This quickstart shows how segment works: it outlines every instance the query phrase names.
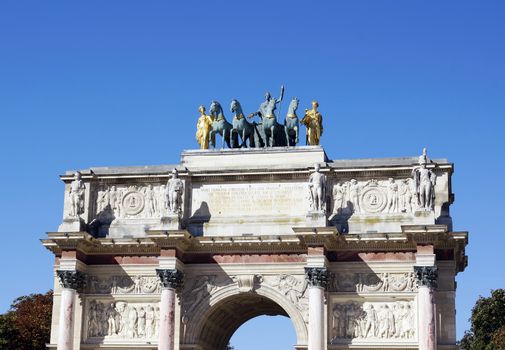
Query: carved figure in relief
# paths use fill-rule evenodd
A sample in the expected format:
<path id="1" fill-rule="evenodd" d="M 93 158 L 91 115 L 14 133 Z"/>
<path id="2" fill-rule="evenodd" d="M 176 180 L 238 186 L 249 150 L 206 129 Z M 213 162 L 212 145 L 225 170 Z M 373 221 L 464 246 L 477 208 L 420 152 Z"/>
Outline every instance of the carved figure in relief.
<path id="1" fill-rule="evenodd" d="M 77 171 L 74 175 L 74 179 L 71 183 L 69 189 L 70 208 L 69 217 L 77 217 L 84 212 L 84 201 L 85 185 L 81 179 L 81 173 Z"/>
<path id="2" fill-rule="evenodd" d="M 117 318 L 116 313 L 117 313 L 114 302 L 113 304 L 112 302 L 107 309 L 106 315 L 107 317 L 107 324 L 108 326 L 107 335 L 112 336 L 112 335 L 116 335 L 118 332 L 118 327 L 116 322 Z"/>
<path id="3" fill-rule="evenodd" d="M 389 178 L 388 182 L 387 193 L 387 209 L 389 213 L 394 213 L 398 211 L 398 185 L 393 178 Z"/>
<path id="4" fill-rule="evenodd" d="M 312 101 L 312 109 L 310 110 L 306 109 L 304 116 L 300 122 L 305 125 L 307 129 L 306 134 L 306 145 L 320 145 L 320 139 L 323 133 L 323 120 L 322 116 L 318 111 L 319 105 L 317 101 Z"/>
<path id="5" fill-rule="evenodd" d="M 159 213 L 164 213 L 168 211 L 168 204 L 167 195 L 166 184 L 161 184 L 157 195 L 158 209 Z"/>
<path id="6" fill-rule="evenodd" d="M 167 181 L 167 198 L 169 213 L 174 214 L 180 215 L 182 212 L 182 197 L 184 190 L 184 185 L 181 179 L 178 178 L 178 173 L 176 169 L 174 169 L 171 174 L 171 178 Z"/>
<path id="7" fill-rule="evenodd" d="M 346 191 L 347 189 L 345 185 L 341 183 L 338 183 L 334 186 L 333 191 L 333 196 L 334 200 L 333 213 L 335 214 L 339 214 L 342 209 L 343 208 L 345 203 Z"/>
<path id="8" fill-rule="evenodd" d="M 138 330 L 137 332 L 138 324 L 138 315 L 137 311 L 134 306 L 129 306 L 128 311 L 128 330 L 127 335 L 128 333 L 128 338 L 137 338 L 138 336 Z"/>
<path id="9" fill-rule="evenodd" d="M 110 187 L 109 192 L 109 204 L 114 213 L 117 218 L 121 217 L 121 193 L 114 185 Z"/>
<path id="10" fill-rule="evenodd" d="M 213 120 L 211 116 L 205 114 L 206 110 L 202 104 L 198 109 L 200 113 L 200 116 L 197 122 L 197 129 L 195 137 L 200 146 L 201 149 L 209 149 L 209 135 L 212 125 Z"/>
<path id="11" fill-rule="evenodd" d="M 185 317 L 205 298 L 217 288 L 215 281 L 216 276 L 207 276 L 199 276 L 195 281 L 191 289 L 184 293 Z"/>
<path id="12" fill-rule="evenodd" d="M 98 191 L 97 196 L 97 213 L 99 213 L 103 211 L 107 206 L 109 203 L 109 192 L 107 188 L 103 188 L 103 187 Z"/>
<path id="13" fill-rule="evenodd" d="M 153 217 L 156 215 L 158 206 L 157 202 L 157 198 L 154 189 L 153 191 L 153 187 L 150 183 L 145 189 L 145 200 L 146 216 L 149 217 Z"/>
<path id="14" fill-rule="evenodd" d="M 160 311 L 159 307 L 156 307 L 155 312 L 155 328 L 154 326 L 155 331 L 155 335 L 158 336 L 159 332 L 160 313 Z"/>
<path id="15" fill-rule="evenodd" d="M 405 179 L 400 182 L 399 189 L 399 207 L 401 212 L 414 212 L 414 205 L 413 201 L 415 192 L 415 185 L 412 178 L 408 179 Z"/>
<path id="16" fill-rule="evenodd" d="M 356 213 L 360 213 L 361 212 L 360 207 L 360 199 L 361 187 L 358 183 L 356 179 L 352 179 L 350 180 L 349 189 L 349 198 L 350 202 L 352 202 L 354 208 L 354 212 Z"/>
<path id="17" fill-rule="evenodd" d="M 414 168 L 412 171 L 412 175 L 416 185 L 416 191 L 418 202 L 419 209 L 428 211 L 434 209 L 435 192 L 434 188 L 436 184 L 436 174 L 432 170 L 427 168 L 428 159 L 426 152 L 426 148 L 423 148 L 423 154 L 419 158 L 419 166 Z"/>
<path id="18" fill-rule="evenodd" d="M 151 338 L 154 336 L 155 332 L 155 324 L 154 326 L 155 318 L 155 313 L 154 308 L 150 305 L 149 304 L 146 308 L 145 317 L 145 334 L 147 338 Z"/>
<path id="19" fill-rule="evenodd" d="M 373 337 L 377 335 L 377 322 L 378 320 L 376 311 L 373 306 L 374 305 L 369 304 L 364 310 L 366 314 L 366 319 L 364 332 L 363 333 L 364 337 Z"/>
<path id="20" fill-rule="evenodd" d="M 310 175 L 309 180 L 309 185 L 311 204 L 311 210 L 316 211 L 325 211 L 326 203 L 326 176 L 320 172 L 320 167 L 317 163 L 314 168 L 314 172 Z"/>
<path id="21" fill-rule="evenodd" d="M 145 336 L 146 326 L 146 312 L 144 308 L 142 307 L 140 307 L 138 311 L 138 333 L 139 337 L 143 337 Z"/>

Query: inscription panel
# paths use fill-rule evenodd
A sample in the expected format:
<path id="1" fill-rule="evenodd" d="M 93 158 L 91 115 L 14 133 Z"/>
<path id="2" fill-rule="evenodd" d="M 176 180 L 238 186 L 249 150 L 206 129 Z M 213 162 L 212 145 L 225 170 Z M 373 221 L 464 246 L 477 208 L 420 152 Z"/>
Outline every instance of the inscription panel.
<path id="1" fill-rule="evenodd" d="M 208 213 L 211 217 L 256 216 L 305 216 L 308 209 L 308 189 L 306 183 L 257 183 L 255 184 L 232 184 L 222 185 L 212 184 L 193 187 L 192 198 L 192 216 L 199 216 L 202 207 L 208 209 Z"/>

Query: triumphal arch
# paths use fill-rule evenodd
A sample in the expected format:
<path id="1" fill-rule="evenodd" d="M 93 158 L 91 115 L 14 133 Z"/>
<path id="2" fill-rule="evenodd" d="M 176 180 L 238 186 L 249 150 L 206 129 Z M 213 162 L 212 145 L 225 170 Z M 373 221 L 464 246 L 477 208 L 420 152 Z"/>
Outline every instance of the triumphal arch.
<path id="1" fill-rule="evenodd" d="M 140 349 L 223 350 L 238 327 L 251 318 L 261 315 L 282 315 L 290 318 L 296 333 L 295 349 L 456 349 L 455 314 L 455 275 L 466 267 L 467 232 L 453 232 L 449 208 L 454 199 L 451 184 L 453 165 L 445 159 L 430 159 L 425 150 L 420 156 L 400 158 L 343 160 L 329 158 L 332 152 L 318 145 L 300 146 L 276 146 L 272 135 L 270 144 L 259 144 L 265 133 L 257 132 L 256 146 L 225 149 L 203 149 L 183 151 L 177 164 L 162 166 L 121 167 L 96 167 L 60 176 L 65 185 L 64 216 L 57 232 L 49 232 L 42 242 L 54 255 L 54 301 L 50 349 Z M 215 143 L 215 135 L 201 133 L 209 144 Z M 219 121 L 215 116 L 208 123 Z"/>

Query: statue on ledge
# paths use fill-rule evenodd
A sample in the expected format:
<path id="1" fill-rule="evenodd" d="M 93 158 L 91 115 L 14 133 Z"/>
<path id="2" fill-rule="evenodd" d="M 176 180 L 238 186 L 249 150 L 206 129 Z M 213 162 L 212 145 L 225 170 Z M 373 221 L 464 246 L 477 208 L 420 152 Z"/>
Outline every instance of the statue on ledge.
<path id="1" fill-rule="evenodd" d="M 309 189 L 311 210 L 318 212 L 325 212 L 326 208 L 326 176 L 320 172 L 320 167 L 317 163 L 314 168 L 314 172 L 310 175 L 309 180 Z"/>
<path id="2" fill-rule="evenodd" d="M 319 105 L 317 101 L 312 101 L 312 109 L 310 110 L 306 109 L 304 117 L 302 118 L 301 123 L 305 125 L 307 129 L 306 136 L 306 145 L 319 145 L 321 136 L 323 133 L 323 120 L 322 116 L 318 111 Z"/>
<path id="3" fill-rule="evenodd" d="M 81 172 L 75 172 L 74 179 L 70 185 L 69 192 L 70 205 L 70 209 L 69 216 L 72 217 L 77 218 L 80 214 L 84 213 L 84 198 L 85 186 L 81 178 Z"/>
<path id="4" fill-rule="evenodd" d="M 206 111 L 205 107 L 202 104 L 198 109 L 201 114 L 197 122 L 197 126 L 196 139 L 199 144 L 201 149 L 209 149 L 209 134 L 212 127 L 212 123 L 213 121 L 211 117 L 205 113 Z"/>
<path id="5" fill-rule="evenodd" d="M 419 158 L 419 166 L 415 167 L 412 171 L 412 175 L 415 182 L 419 209 L 421 210 L 430 211 L 434 209 L 435 193 L 436 178 L 436 174 L 432 170 L 427 168 L 428 160 L 426 149 L 427 148 L 423 148 L 423 154 Z"/>
<path id="6" fill-rule="evenodd" d="M 171 174 L 171 178 L 168 180 L 166 193 L 167 195 L 168 209 L 170 214 L 181 216 L 182 212 L 182 197 L 184 190 L 184 184 L 182 180 L 178 177 L 178 173 L 176 169 L 174 169 Z"/>

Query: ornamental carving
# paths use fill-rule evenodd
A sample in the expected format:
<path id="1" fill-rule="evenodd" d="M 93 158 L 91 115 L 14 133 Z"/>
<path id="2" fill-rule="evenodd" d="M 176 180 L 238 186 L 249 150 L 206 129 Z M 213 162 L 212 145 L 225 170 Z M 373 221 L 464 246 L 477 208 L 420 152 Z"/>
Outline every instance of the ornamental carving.
<path id="1" fill-rule="evenodd" d="M 86 342 L 98 342 L 120 340 L 132 340 L 136 339 L 149 340 L 156 340 L 158 335 L 160 315 L 159 303 L 135 303 L 123 301 L 110 301 L 106 302 L 102 301 L 90 300 L 86 309 L 86 334 L 87 338 Z"/>
<path id="2" fill-rule="evenodd" d="M 116 219 L 162 218 L 168 215 L 170 211 L 169 208 L 169 194 L 167 191 L 167 185 L 163 184 L 148 184 L 144 185 L 137 185 L 131 186 L 113 185 L 109 186 L 105 185 L 100 186 L 98 190 L 94 193 L 96 212 L 95 218 L 103 223 L 109 223 Z"/>
<path id="3" fill-rule="evenodd" d="M 305 322 L 308 322 L 308 297 L 307 292 L 308 280 L 302 276 L 296 276 L 283 274 L 279 274 L 281 275 L 265 277 L 266 280 L 265 283 L 270 285 L 280 291 L 284 295 L 285 295 L 292 304 L 295 305 L 298 310 L 301 314 Z"/>
<path id="4" fill-rule="evenodd" d="M 305 272 L 306 278 L 310 286 L 312 286 L 326 288 L 328 280 L 329 274 L 328 270 L 326 268 L 312 267 L 305 267 Z"/>
<path id="5" fill-rule="evenodd" d="M 338 303 L 334 304 L 331 310 L 331 319 L 330 330 L 332 344 L 347 343 L 352 340 L 369 340 L 415 340 L 415 322 L 416 318 L 415 314 L 413 301 L 402 300 L 393 302 L 367 302 L 361 303 L 352 301 L 344 303 Z"/>
<path id="6" fill-rule="evenodd" d="M 57 270 L 57 275 L 61 284 L 63 288 L 75 289 L 76 290 L 82 288 L 85 284 L 85 275 L 79 271 L 63 270 Z"/>
<path id="7" fill-rule="evenodd" d="M 195 276 L 192 280 L 194 282 L 184 286 L 182 297 L 182 304 L 183 322 L 186 323 L 190 318 L 190 316 L 199 304 L 213 294 L 220 288 L 234 283 L 233 278 L 228 276 L 206 275 L 199 276 Z"/>
<path id="8" fill-rule="evenodd" d="M 160 279 L 156 276 L 127 276 L 123 275 L 121 276 L 109 276 L 105 277 L 99 276 L 89 276 L 86 288 L 86 293 L 91 294 L 158 294 L 161 290 Z"/>
<path id="9" fill-rule="evenodd" d="M 340 182 L 334 185 L 333 190 L 333 215 L 371 214 L 386 213 L 414 213 L 418 207 L 417 201 L 416 184 L 413 178 L 403 179 L 396 179 L 390 178 L 387 180 L 379 180 L 357 181 L 355 178 L 345 182 Z"/>
<path id="10" fill-rule="evenodd" d="M 419 286 L 426 286 L 430 288 L 436 288 L 438 285 L 438 270 L 437 266 L 414 266 L 414 272 L 416 276 Z"/>
<path id="11" fill-rule="evenodd" d="M 417 283 L 415 275 L 413 272 L 407 272 L 405 273 L 339 273 L 333 274 L 328 288 L 330 292 L 353 292 L 362 293 L 385 292 L 413 292 L 417 290 Z"/>
<path id="12" fill-rule="evenodd" d="M 165 288 L 178 289 L 183 286 L 183 281 L 184 273 L 176 269 L 156 269 L 156 272 L 161 281 L 161 285 Z"/>

